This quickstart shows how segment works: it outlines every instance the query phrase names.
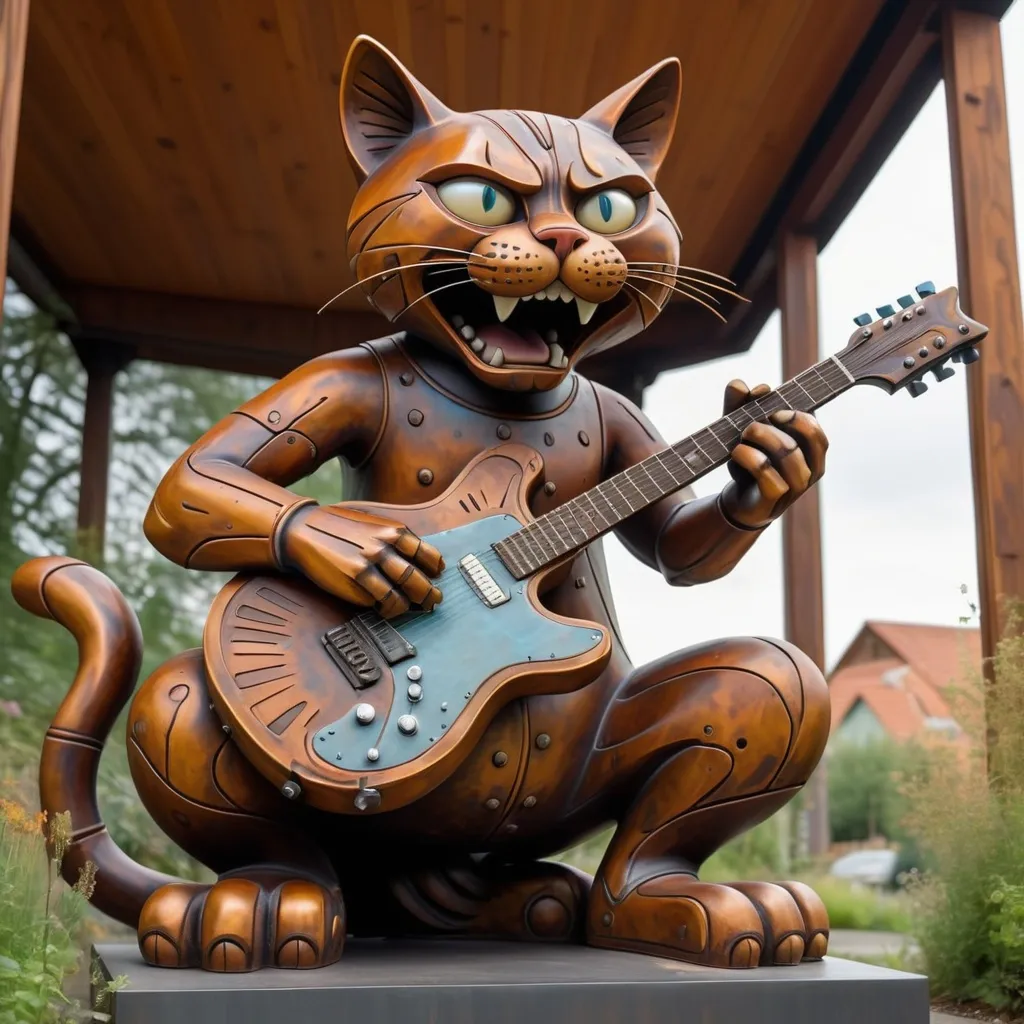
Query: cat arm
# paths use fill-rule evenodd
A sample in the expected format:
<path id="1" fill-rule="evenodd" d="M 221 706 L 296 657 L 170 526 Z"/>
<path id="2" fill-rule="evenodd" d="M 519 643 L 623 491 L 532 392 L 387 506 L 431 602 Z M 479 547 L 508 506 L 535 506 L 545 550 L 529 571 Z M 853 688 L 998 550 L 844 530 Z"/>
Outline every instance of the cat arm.
<path id="1" fill-rule="evenodd" d="M 368 348 L 358 347 L 311 360 L 219 422 L 177 460 L 161 481 L 145 518 L 144 531 L 151 543 L 169 559 L 189 568 L 225 571 L 295 569 L 338 597 L 365 606 L 375 605 L 385 615 L 401 614 L 413 602 L 429 608 L 441 595 L 425 578 L 440 571 L 441 556 L 400 524 L 340 506 L 322 506 L 287 489 L 287 485 L 312 473 L 325 462 L 339 456 L 356 465 L 370 457 L 382 429 L 387 406 L 386 387 L 378 360 Z"/>
<path id="2" fill-rule="evenodd" d="M 827 441 L 815 418 L 806 414 L 789 411 L 776 414 L 770 424 L 751 424 L 728 463 L 732 479 L 719 494 L 696 499 L 688 487 L 624 521 L 617 533 L 624 545 L 643 563 L 659 570 L 672 585 L 694 585 L 726 576 L 759 537 L 762 531 L 823 474 Z M 658 431 L 634 404 L 608 389 L 597 388 L 605 432 L 606 477 L 618 472 L 666 447 Z M 735 380 L 727 386 L 724 406 L 726 414 L 769 389 L 763 384 L 752 390 Z"/>

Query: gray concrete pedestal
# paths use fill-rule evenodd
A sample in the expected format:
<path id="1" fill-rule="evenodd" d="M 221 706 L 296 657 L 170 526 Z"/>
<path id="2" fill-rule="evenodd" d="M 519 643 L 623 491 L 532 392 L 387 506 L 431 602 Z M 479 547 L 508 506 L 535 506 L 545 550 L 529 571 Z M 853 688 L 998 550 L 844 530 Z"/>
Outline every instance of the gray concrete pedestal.
<path id="1" fill-rule="evenodd" d="M 153 968 L 144 964 L 134 945 L 99 945 L 93 955 L 105 976 L 127 975 L 130 985 L 113 998 L 114 1024 L 296 1024 L 312 1021 L 375 1024 L 729 1024 L 927 1024 L 930 1009 L 926 978 L 836 958 L 797 967 L 731 971 L 695 967 L 664 959 L 581 947 L 438 940 L 430 941 L 352 941 L 338 965 L 315 971 L 266 970 L 251 974 L 229 975 Z"/>

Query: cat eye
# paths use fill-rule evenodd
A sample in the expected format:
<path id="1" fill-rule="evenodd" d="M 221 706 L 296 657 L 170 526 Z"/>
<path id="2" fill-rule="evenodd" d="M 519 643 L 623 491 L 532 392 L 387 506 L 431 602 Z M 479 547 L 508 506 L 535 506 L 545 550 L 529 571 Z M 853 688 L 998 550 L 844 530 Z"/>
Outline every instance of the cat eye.
<path id="1" fill-rule="evenodd" d="M 579 203 L 576 210 L 576 219 L 586 228 L 602 234 L 613 234 L 626 230 L 634 223 L 637 213 L 636 201 L 623 189 L 606 189 L 588 196 Z"/>
<path id="2" fill-rule="evenodd" d="M 456 178 L 437 186 L 438 197 L 446 208 L 462 219 L 483 226 L 496 226 L 510 223 L 516 216 L 516 204 L 511 194 L 501 186 L 480 179 L 470 178 Z"/>

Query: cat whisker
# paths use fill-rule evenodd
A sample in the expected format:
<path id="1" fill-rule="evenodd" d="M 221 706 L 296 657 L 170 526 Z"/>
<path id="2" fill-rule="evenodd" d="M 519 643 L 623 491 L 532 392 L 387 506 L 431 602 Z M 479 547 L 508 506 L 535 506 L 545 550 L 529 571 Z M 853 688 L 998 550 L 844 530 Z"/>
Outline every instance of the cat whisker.
<path id="1" fill-rule="evenodd" d="M 456 270 L 469 265 L 469 260 L 440 259 L 438 260 L 431 260 L 404 265 L 400 265 L 372 274 L 360 279 L 337 294 L 321 307 L 318 311 L 318 315 L 326 309 L 341 297 L 365 283 L 380 277 L 384 277 L 405 270 L 424 267 L 442 266 L 448 264 L 461 264 Z M 473 265 L 487 266 L 486 262 Z"/>
<path id="2" fill-rule="evenodd" d="M 751 302 L 748 298 L 737 292 L 711 281 L 671 271 L 661 271 L 650 268 L 643 268 L 644 273 L 668 277 L 678 281 L 688 281 L 706 288 L 721 292 L 743 302 Z M 635 266 L 638 264 L 628 264 L 628 266 Z"/>
<path id="3" fill-rule="evenodd" d="M 659 277 L 665 276 L 673 282 L 690 291 L 702 295 L 717 306 L 721 306 L 721 300 L 717 297 L 693 284 L 682 284 L 679 276 L 663 275 L 656 271 L 646 271 L 645 273 L 649 275 L 655 275 Z M 667 285 L 670 281 L 664 281 Z"/>
<path id="4" fill-rule="evenodd" d="M 480 258 L 480 254 L 467 250 L 424 243 L 393 243 L 384 245 L 371 247 L 360 251 L 356 259 L 367 253 L 379 252 L 390 249 L 414 248 L 437 252 L 454 253 L 471 257 L 475 256 Z"/>
<path id="5" fill-rule="evenodd" d="M 724 282 L 729 285 L 736 286 L 736 282 L 726 276 L 715 273 L 699 267 L 694 267 L 670 263 L 665 261 L 627 261 L 627 265 L 641 267 L 670 267 L 675 270 L 701 274 Z"/>
<path id="6" fill-rule="evenodd" d="M 625 287 L 630 289 L 652 304 L 659 314 L 661 312 L 663 307 L 661 306 L 641 289 L 638 287 L 629 283 L 628 281 L 624 281 L 623 283 Z"/>
<path id="7" fill-rule="evenodd" d="M 671 290 L 702 305 L 717 317 L 723 323 L 727 322 L 726 317 L 707 302 L 683 288 L 683 286 L 677 287 L 657 278 L 647 277 L 636 273 L 629 275 L 636 279 L 647 281 Z"/>
<path id="8" fill-rule="evenodd" d="M 392 322 L 399 316 L 406 312 L 420 301 L 441 291 L 458 286 L 475 283 L 469 277 L 465 280 L 461 280 L 432 289 L 426 292 L 405 307 L 395 318 L 391 318 Z"/>

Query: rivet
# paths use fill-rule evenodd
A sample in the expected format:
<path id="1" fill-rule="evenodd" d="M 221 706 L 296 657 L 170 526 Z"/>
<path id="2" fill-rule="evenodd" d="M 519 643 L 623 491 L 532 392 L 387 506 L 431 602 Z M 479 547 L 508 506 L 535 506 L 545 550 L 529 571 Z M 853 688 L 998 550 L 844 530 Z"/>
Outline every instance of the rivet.
<path id="1" fill-rule="evenodd" d="M 526 797 L 523 802 L 523 807 L 527 808 L 531 808 L 536 805 L 537 801 L 536 797 L 531 795 Z"/>
<path id="2" fill-rule="evenodd" d="M 514 824 L 508 824 L 505 829 L 506 832 L 510 834 L 514 833 L 518 830 L 518 826 Z"/>
<path id="3" fill-rule="evenodd" d="M 492 757 L 492 763 L 497 767 L 502 767 L 508 763 L 508 755 L 503 751 L 496 751 Z"/>
<path id="4" fill-rule="evenodd" d="M 422 424 L 424 417 L 423 413 L 417 409 L 412 409 L 408 414 L 407 419 L 412 426 L 417 427 Z"/>
<path id="5" fill-rule="evenodd" d="M 545 494 L 549 495 L 549 496 L 554 494 L 556 490 L 556 485 L 553 481 L 549 481 L 545 483 L 543 490 Z"/>
<path id="6" fill-rule="evenodd" d="M 496 810 L 500 805 L 500 801 L 496 798 L 492 797 L 485 801 L 485 807 L 490 810 Z"/>
<path id="7" fill-rule="evenodd" d="M 705 735 L 710 736 L 713 734 L 713 727 L 710 725 L 706 725 L 703 730 Z"/>
<path id="8" fill-rule="evenodd" d="M 550 746 L 551 740 L 550 736 L 546 733 L 542 733 L 537 736 L 535 741 L 537 748 L 542 750 L 546 749 Z"/>
<path id="9" fill-rule="evenodd" d="M 585 447 L 589 446 L 590 442 L 589 436 L 585 431 L 581 430 L 578 434 L 578 439 L 581 445 Z"/>
<path id="10" fill-rule="evenodd" d="M 924 315 L 926 311 L 925 307 L 922 305 L 916 306 L 915 313 L 918 315 Z"/>
<path id="11" fill-rule="evenodd" d="M 222 731 L 228 736 L 230 736 L 232 731 L 230 726 L 225 723 L 222 727 Z"/>
<path id="12" fill-rule="evenodd" d="M 883 320 L 883 327 L 887 330 L 891 328 L 893 323 L 892 319 L 887 317 L 887 318 Z"/>
<path id="13" fill-rule="evenodd" d="M 609 912 L 605 912 L 602 917 L 602 924 L 607 927 L 611 925 L 613 921 L 613 915 Z"/>
<path id="14" fill-rule="evenodd" d="M 443 712 L 446 712 L 448 708 L 448 703 L 446 702 L 442 702 L 440 706 L 440 710 Z"/>
<path id="15" fill-rule="evenodd" d="M 504 440 L 508 440 L 511 435 L 511 428 L 506 424 L 502 423 L 497 426 L 496 433 L 499 439 Z"/>
<path id="16" fill-rule="evenodd" d="M 424 486 L 428 486 L 433 482 L 434 476 L 433 472 L 428 468 L 421 468 L 416 475 L 419 483 Z"/>
<path id="17" fill-rule="evenodd" d="M 399 377 L 400 383 L 404 386 L 410 386 L 413 384 L 414 378 L 412 374 L 408 372 L 403 372 Z"/>
<path id="18" fill-rule="evenodd" d="M 965 324 L 961 323 L 958 327 L 959 332 L 964 335 L 969 334 L 969 327 Z"/>
<path id="19" fill-rule="evenodd" d="M 903 361 L 903 366 L 908 369 L 913 367 L 917 363 L 913 356 L 907 355 Z"/>
<path id="20" fill-rule="evenodd" d="M 301 794 L 301 788 L 299 784 L 292 780 L 288 780 L 282 784 L 280 790 L 282 794 L 286 799 L 293 800 L 297 799 Z"/>
<path id="21" fill-rule="evenodd" d="M 919 357 L 923 359 L 929 355 L 929 351 L 926 347 L 922 347 L 918 353 Z"/>
<path id="22" fill-rule="evenodd" d="M 548 432 L 546 432 L 543 437 L 545 445 L 549 446 L 553 446 L 554 442 L 554 438 L 552 434 Z"/>
<path id="23" fill-rule="evenodd" d="M 268 421 L 275 424 L 279 422 L 281 418 L 280 412 L 276 410 L 272 410 L 268 415 Z"/>
<path id="24" fill-rule="evenodd" d="M 936 349 L 940 349 L 944 348 L 946 342 L 944 337 L 940 335 L 933 340 L 933 344 Z"/>
<path id="25" fill-rule="evenodd" d="M 867 340 L 873 335 L 870 329 L 865 327 L 861 332 L 861 338 Z"/>
<path id="26" fill-rule="evenodd" d="M 902 321 L 910 321 L 913 317 L 913 313 L 908 310 L 902 316 Z"/>
<path id="27" fill-rule="evenodd" d="M 583 589 L 586 585 L 586 578 L 581 576 L 576 578 L 574 582 L 575 589 Z"/>
<path id="28" fill-rule="evenodd" d="M 296 440 L 295 435 L 288 435 L 286 441 L 287 444 L 294 444 Z"/>

